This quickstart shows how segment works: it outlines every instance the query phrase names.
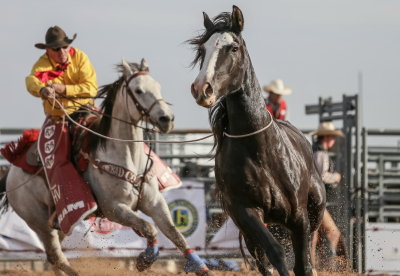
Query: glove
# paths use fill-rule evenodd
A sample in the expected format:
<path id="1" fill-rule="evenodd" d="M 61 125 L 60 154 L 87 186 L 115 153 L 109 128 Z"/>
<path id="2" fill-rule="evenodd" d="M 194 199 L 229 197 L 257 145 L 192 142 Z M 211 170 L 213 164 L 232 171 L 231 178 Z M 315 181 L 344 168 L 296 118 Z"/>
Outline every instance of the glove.
<path id="1" fill-rule="evenodd" d="M 51 87 L 47 86 L 42 88 L 41 89 L 39 93 L 40 93 L 41 98 L 45 99 L 50 98 L 48 97 L 55 94 L 55 89 Z"/>
<path id="2" fill-rule="evenodd" d="M 50 87 L 54 88 L 55 92 L 59 95 L 65 95 L 66 93 L 66 89 L 65 85 L 57 83 L 54 83 L 50 85 L 52 86 Z"/>

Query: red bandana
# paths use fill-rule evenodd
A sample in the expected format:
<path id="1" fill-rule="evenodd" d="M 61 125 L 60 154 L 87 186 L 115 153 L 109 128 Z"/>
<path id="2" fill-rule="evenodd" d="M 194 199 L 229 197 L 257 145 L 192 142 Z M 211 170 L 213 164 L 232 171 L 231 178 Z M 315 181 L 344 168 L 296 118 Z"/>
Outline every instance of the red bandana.
<path id="1" fill-rule="evenodd" d="M 42 83 L 46 83 L 47 81 L 52 80 L 62 75 L 63 75 L 70 63 L 69 61 L 68 63 L 64 64 L 57 65 L 55 68 L 55 70 L 41 71 L 35 73 L 35 75 Z M 74 48 L 71 47 L 69 51 L 69 53 L 71 57 L 74 56 L 75 52 Z"/>

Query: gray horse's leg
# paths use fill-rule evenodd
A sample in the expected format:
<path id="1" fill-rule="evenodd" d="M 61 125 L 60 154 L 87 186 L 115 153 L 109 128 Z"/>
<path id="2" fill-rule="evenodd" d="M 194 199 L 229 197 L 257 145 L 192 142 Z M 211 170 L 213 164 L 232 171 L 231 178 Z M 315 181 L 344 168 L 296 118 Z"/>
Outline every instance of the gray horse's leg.
<path id="1" fill-rule="evenodd" d="M 27 221 L 28 225 L 35 231 L 39 238 L 42 242 L 44 246 L 48 262 L 53 265 L 53 270 L 57 276 L 62 275 L 61 271 L 62 271 L 69 276 L 77 276 L 79 275 L 70 265 L 61 248 L 61 242 L 64 237 L 64 233 L 60 238 L 58 230 L 52 229 L 47 226 L 47 220 L 49 216 L 47 210 L 42 210 L 43 215 L 41 216 L 39 220 L 35 220 L 34 222 Z"/>
<path id="2" fill-rule="evenodd" d="M 197 275 L 212 275 L 205 263 L 201 259 L 189 246 L 182 234 L 178 231 L 173 222 L 167 203 L 161 193 L 159 192 L 157 182 L 144 188 L 145 192 L 149 197 L 139 202 L 139 209 L 152 218 L 155 223 L 167 238 L 172 241 L 183 254 L 186 260 L 184 267 L 185 272 L 193 272 Z M 149 246 L 146 251 L 152 248 Z"/>
<path id="3" fill-rule="evenodd" d="M 155 198 L 150 202 L 144 202 L 140 206 L 141 211 L 153 219 L 153 220 L 158 227 L 165 236 L 174 243 L 181 252 L 184 253 L 190 248 L 188 244 L 181 233 L 177 229 L 174 224 L 167 204 L 164 198 L 160 192 L 156 191 Z"/>
<path id="4" fill-rule="evenodd" d="M 132 209 L 126 205 L 121 203 L 115 203 L 112 207 L 104 208 L 102 206 L 102 210 L 105 216 L 109 219 L 125 226 L 131 227 L 135 232 L 139 232 L 141 234 L 147 239 L 148 243 L 151 243 L 157 240 L 157 231 L 154 226 L 150 223 L 139 217 L 137 215 Z"/>
<path id="5" fill-rule="evenodd" d="M 8 197 L 10 204 L 16 212 L 38 236 L 44 246 L 48 261 L 52 264 L 56 275 L 62 275 L 62 271 L 69 276 L 77 276 L 78 274 L 69 264 L 69 263 L 61 249 L 61 245 L 59 240 L 58 231 L 50 228 L 47 223 L 50 215 L 48 209 L 51 204 L 51 197 L 46 185 L 41 178 L 24 173 L 20 168 L 11 167 L 7 181 L 7 188 L 11 190 L 23 183 L 27 183 L 14 191 L 8 193 Z"/>

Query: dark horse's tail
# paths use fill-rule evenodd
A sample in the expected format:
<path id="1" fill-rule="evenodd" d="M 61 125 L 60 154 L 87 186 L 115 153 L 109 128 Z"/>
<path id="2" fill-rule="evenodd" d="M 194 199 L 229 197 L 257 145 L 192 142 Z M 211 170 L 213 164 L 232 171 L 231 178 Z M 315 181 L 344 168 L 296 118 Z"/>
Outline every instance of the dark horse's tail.
<path id="1" fill-rule="evenodd" d="M 6 172 L 4 176 L 0 179 L 0 215 L 7 211 L 9 206 L 8 201 L 6 190 L 6 182 L 8 174 L 8 172 Z"/>

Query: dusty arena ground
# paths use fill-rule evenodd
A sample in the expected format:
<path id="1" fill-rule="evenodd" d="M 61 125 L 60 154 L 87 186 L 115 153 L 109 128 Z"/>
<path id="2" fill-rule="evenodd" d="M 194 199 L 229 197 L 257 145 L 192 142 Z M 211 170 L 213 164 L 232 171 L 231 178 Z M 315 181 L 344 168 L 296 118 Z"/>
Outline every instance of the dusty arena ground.
<path id="1" fill-rule="evenodd" d="M 188 276 L 196 274 L 186 274 L 182 269 L 181 265 L 172 261 L 169 262 L 164 260 L 156 262 L 150 270 L 146 272 L 138 272 L 135 268 L 133 262 L 130 262 L 113 259 L 81 259 L 77 260 L 71 260 L 72 265 L 81 275 L 88 276 L 121 276 L 129 275 L 152 276 L 159 276 L 186 275 Z M 0 268 L 0 275 L 3 276 L 52 276 L 55 274 L 51 271 L 45 270 L 47 268 L 40 262 L 38 262 L 33 265 L 29 262 L 12 262 L 14 263 L 9 263 L 7 268 L 3 267 Z M 257 272 L 248 270 L 242 265 L 241 271 L 235 272 L 217 271 L 213 271 L 215 276 L 252 276 L 261 275 Z M 343 275 L 353 276 L 360 275 L 353 273 L 343 273 L 323 272 L 318 272 L 318 276 L 345 276 Z M 275 272 L 274 275 L 279 276 Z"/>

